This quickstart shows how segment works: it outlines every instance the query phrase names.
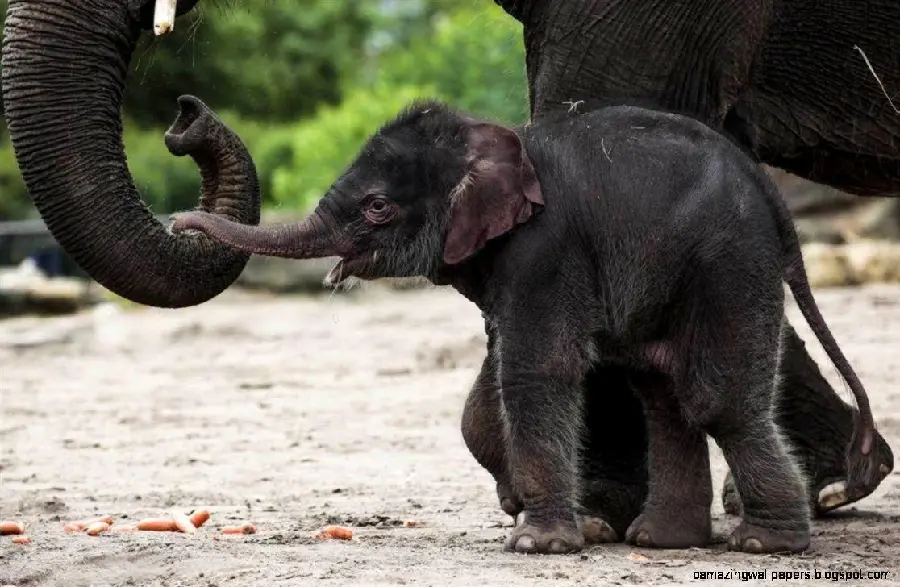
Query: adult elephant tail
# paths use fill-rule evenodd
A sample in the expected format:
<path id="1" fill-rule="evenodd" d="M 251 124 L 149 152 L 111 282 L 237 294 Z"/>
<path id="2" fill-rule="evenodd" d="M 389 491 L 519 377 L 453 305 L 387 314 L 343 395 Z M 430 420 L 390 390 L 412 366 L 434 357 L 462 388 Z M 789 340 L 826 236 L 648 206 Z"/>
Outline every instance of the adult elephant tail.
<path id="1" fill-rule="evenodd" d="M 152 25 L 153 0 L 10 0 L 2 49 L 2 88 L 6 116 L 19 167 L 35 205 L 58 243 L 93 279 L 120 296 L 145 305 L 173 308 L 197 305 L 217 296 L 236 280 L 250 257 L 201 234 L 171 234 L 143 203 L 128 170 L 122 138 L 121 109 L 128 65 L 142 30 Z M 255 168 L 241 141 L 196 98 L 180 98 L 180 115 L 164 137 L 169 150 L 177 155 L 191 155 L 199 165 L 204 180 L 199 209 L 245 224 L 259 224 L 260 200 Z M 179 13 L 190 9 L 197 0 L 180 0 Z"/>

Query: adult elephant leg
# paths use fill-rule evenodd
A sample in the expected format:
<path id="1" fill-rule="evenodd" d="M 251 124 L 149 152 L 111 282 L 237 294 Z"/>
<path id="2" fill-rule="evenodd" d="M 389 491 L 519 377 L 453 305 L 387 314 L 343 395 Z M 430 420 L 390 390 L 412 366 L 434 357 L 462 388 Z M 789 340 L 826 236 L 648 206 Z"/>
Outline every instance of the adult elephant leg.
<path id="1" fill-rule="evenodd" d="M 785 331 L 784 348 L 780 369 L 781 387 L 775 416 L 777 424 L 787 438 L 807 477 L 810 505 L 817 516 L 837 508 L 858 501 L 872 493 L 883 479 L 893 470 L 894 460 L 892 451 L 882 436 L 877 433 L 873 450 L 881 457 L 880 478 L 876 483 L 862 487 L 855 493 L 848 492 L 847 473 L 844 451 L 852 436 L 854 412 L 835 392 L 822 375 L 818 367 L 809 355 L 803 342 L 789 325 Z M 738 516 L 743 514 L 740 498 L 730 473 L 724 483 L 722 494 L 725 511 Z"/>
<path id="2" fill-rule="evenodd" d="M 582 476 L 582 495 L 581 502 L 585 539 L 589 542 L 616 542 L 624 539 L 626 529 L 639 514 L 647 494 L 648 475 L 646 458 L 648 447 L 647 429 L 642 405 L 632 390 L 627 373 L 623 368 L 592 369 L 585 380 L 586 436 L 583 447 L 581 466 Z"/>

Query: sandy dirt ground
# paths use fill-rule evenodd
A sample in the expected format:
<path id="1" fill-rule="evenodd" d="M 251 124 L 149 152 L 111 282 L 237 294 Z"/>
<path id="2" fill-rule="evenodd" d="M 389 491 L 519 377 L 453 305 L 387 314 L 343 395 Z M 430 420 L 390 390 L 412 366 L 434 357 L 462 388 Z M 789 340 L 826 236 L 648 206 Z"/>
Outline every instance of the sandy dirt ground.
<path id="1" fill-rule="evenodd" d="M 409 585 L 460 586 L 540 585 L 725 584 L 735 580 L 695 580 L 695 573 L 710 571 L 766 571 L 765 579 L 745 583 L 900 585 L 900 473 L 895 471 L 870 498 L 815 524 L 811 551 L 799 557 L 728 554 L 722 542 L 738 520 L 723 514 L 718 494 L 725 471 L 720 451 L 713 445 L 716 544 L 707 549 L 658 551 L 621 545 L 598 547 L 564 557 L 515 555 L 501 551 L 512 522 L 497 506 L 492 479 L 469 455 L 458 428 L 463 401 L 485 351 L 479 312 L 454 292 L 442 289 L 396 292 L 370 286 L 352 294 L 309 298 L 275 298 L 231 292 L 201 307 L 177 311 L 138 309 L 117 314 L 103 309 L 65 318 L 23 318 L 0 322 L 0 518 L 24 521 L 33 544 L 21 546 L 0 537 L 0 585 L 155 586 Z M 817 292 L 823 312 L 869 390 L 880 430 L 900 454 L 900 287 L 875 287 Z M 213 519 L 196 534 L 150 533 L 89 536 L 64 534 L 62 521 L 108 514 L 123 522 L 209 505 Z M 790 314 L 829 378 L 838 384 L 839 378 L 792 304 Z M 313 540 L 315 530 L 330 522 L 354 528 L 352 542 Z M 218 537 L 221 526 L 249 520 L 260 530 L 251 536 Z M 891 578 L 851 580 L 825 574 L 838 571 L 891 571 Z M 822 572 L 820 580 L 773 579 L 774 571 Z"/>

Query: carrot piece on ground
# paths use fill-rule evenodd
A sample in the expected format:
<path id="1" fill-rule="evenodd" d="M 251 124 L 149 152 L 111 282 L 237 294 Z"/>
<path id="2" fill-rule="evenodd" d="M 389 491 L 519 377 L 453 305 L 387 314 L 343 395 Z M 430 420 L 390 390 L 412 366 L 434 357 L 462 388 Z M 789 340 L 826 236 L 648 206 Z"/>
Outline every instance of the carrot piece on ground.
<path id="1" fill-rule="evenodd" d="M 200 527 L 208 521 L 210 517 L 210 511 L 207 509 L 198 509 L 194 510 L 190 516 L 190 521 L 196 528 Z"/>
<path id="2" fill-rule="evenodd" d="M 17 535 L 12 538 L 12 543 L 17 544 L 31 544 L 31 539 L 27 535 L 21 534 L 22 535 Z"/>
<path id="3" fill-rule="evenodd" d="M 63 528 L 66 532 L 78 532 L 82 531 L 92 524 L 99 522 L 102 522 L 112 526 L 114 522 L 112 516 L 103 516 L 96 518 L 71 521 L 65 524 Z"/>
<path id="4" fill-rule="evenodd" d="M 13 535 L 24 534 L 24 525 L 20 523 L 12 521 L 2 521 L 0 524 L 0 535 Z"/>
<path id="5" fill-rule="evenodd" d="M 221 532 L 224 534 L 255 534 L 257 530 L 253 524 L 249 522 L 246 522 L 238 526 L 227 526 L 222 528 Z"/>
<path id="6" fill-rule="evenodd" d="M 166 518 L 149 518 L 140 521 L 136 524 L 137 530 L 142 531 L 169 532 L 179 531 L 174 520 Z"/>
<path id="7" fill-rule="evenodd" d="M 318 531 L 315 538 L 325 540 L 329 539 L 348 540 L 352 540 L 353 533 L 351 529 L 330 525 L 324 527 Z"/>
<path id="8" fill-rule="evenodd" d="M 110 525 L 105 522 L 94 522 L 85 528 L 85 533 L 90 536 L 97 536 L 102 533 L 107 531 L 110 529 Z"/>
<path id="9" fill-rule="evenodd" d="M 187 534 L 192 534 L 196 533 L 196 528 L 189 517 L 181 511 L 173 510 L 172 512 L 172 518 L 175 523 L 178 530 Z"/>

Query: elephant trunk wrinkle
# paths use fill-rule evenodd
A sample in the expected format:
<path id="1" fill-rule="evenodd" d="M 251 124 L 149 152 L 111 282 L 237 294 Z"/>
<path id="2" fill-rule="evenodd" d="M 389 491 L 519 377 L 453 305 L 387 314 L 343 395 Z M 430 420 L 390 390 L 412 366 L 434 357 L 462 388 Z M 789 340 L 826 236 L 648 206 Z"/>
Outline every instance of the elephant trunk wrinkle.
<path id="1" fill-rule="evenodd" d="M 231 221 L 219 215 L 215 215 L 205 211 L 194 211 L 175 215 L 172 230 L 176 233 L 192 230 L 202 231 L 216 240 L 244 253 L 295 259 L 308 259 L 332 256 L 336 254 L 334 241 L 328 228 L 317 210 L 300 223 L 285 223 L 267 226 L 252 226 Z"/>

